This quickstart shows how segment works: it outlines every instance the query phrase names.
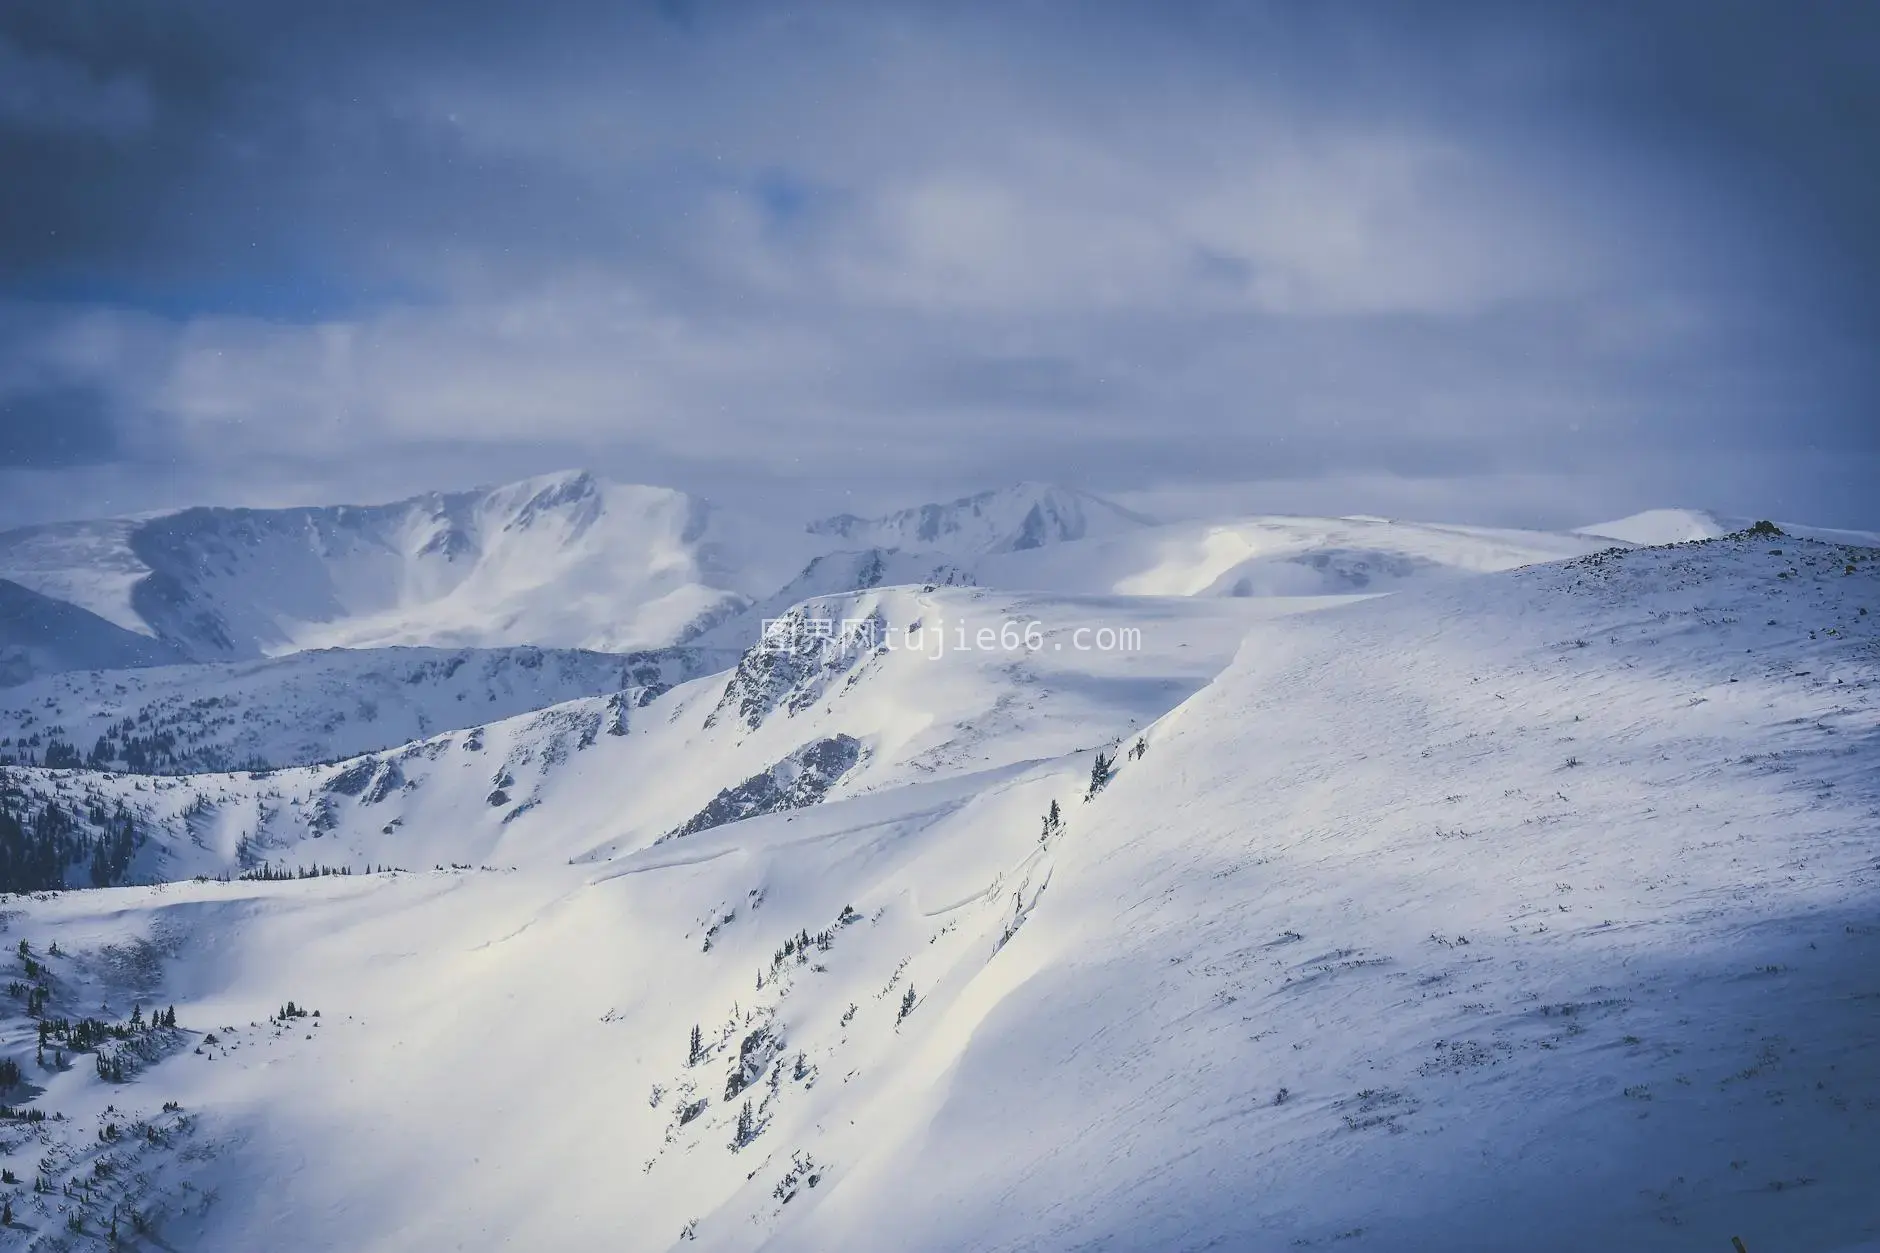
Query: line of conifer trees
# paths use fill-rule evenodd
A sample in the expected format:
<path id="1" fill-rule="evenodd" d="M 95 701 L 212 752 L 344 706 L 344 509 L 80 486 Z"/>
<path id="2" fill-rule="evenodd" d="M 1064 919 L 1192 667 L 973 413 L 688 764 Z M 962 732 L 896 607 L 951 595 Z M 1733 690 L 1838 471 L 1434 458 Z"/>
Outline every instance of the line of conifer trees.
<path id="1" fill-rule="evenodd" d="M 96 887 L 123 883 L 143 836 L 131 815 L 120 805 L 112 812 L 93 809 L 89 831 L 70 811 L 51 799 L 37 805 L 17 795 L 0 797 L 0 892 L 27 892 L 62 889 L 67 886 L 69 870 L 87 864 L 89 882 Z"/>

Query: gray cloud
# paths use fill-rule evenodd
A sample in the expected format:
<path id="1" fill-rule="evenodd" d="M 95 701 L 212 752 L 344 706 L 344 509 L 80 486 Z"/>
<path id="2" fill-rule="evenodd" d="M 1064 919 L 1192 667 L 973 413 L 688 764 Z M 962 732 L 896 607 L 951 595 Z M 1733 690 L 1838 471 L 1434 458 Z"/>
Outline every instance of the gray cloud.
<path id="1" fill-rule="evenodd" d="M 1880 175 L 1864 152 L 1876 118 L 1880 20 L 1865 9 L 1659 3 L 1597 11 L 1535 6 L 958 6 L 280 5 L 198 2 L 181 6 L 26 4 L 1 14 L 0 159 L 19 191 L 0 202 L 0 376 L 89 397 L 102 424 L 79 459 L 166 467 L 161 484 L 109 470 L 14 482 L 13 516 L 168 503 L 156 495 L 395 491 L 575 463 L 725 494 L 925 496 L 1021 477 L 1059 477 L 1117 491 L 1233 481 L 1297 484 L 1273 496 L 1333 508 L 1353 483 L 1441 483 L 1458 508 L 1496 496 L 1453 484 L 1547 480 L 1599 510 L 1679 501 L 1755 512 L 1767 498 L 1797 499 L 1821 522 L 1880 523 L 1855 472 L 1880 462 L 1870 347 L 1880 329 Z M 19 437 L 16 467 L 67 457 Z M 1542 512 L 1513 490 L 1497 516 Z"/>
<path id="2" fill-rule="evenodd" d="M 0 470 L 11 468 L 84 466 L 108 463 L 119 453 L 117 437 L 105 396 L 95 386 L 69 385 L 48 385 L 0 393 Z"/>

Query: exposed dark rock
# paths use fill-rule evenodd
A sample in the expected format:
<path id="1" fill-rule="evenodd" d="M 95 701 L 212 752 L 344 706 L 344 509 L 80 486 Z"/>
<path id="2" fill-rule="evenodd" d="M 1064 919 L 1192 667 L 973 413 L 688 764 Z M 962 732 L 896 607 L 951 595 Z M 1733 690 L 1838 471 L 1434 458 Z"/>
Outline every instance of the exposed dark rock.
<path id="1" fill-rule="evenodd" d="M 861 742 L 845 734 L 814 741 L 798 749 L 763 772 L 719 793 L 711 802 L 666 838 L 683 836 L 755 816 L 805 807 L 820 802 L 830 788 L 861 759 Z"/>

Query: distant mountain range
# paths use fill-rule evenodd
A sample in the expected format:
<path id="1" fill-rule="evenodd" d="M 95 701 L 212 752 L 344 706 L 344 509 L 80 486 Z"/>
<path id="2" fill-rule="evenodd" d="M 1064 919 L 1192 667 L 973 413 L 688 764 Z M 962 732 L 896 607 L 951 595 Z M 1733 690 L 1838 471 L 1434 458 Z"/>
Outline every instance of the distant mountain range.
<path id="1" fill-rule="evenodd" d="M 893 584 L 977 584 L 1091 594 L 1270 596 L 1369 594 L 1459 572 L 1481 572 L 1576 555 L 1613 542 L 1652 544 L 1721 535 L 1744 524 L 1689 510 L 1659 510 L 1569 533 L 1441 526 L 1366 518 L 1251 517 L 1165 524 L 1087 492 L 1034 481 L 867 518 L 845 513 L 793 527 L 751 517 L 669 488 L 609 483 L 582 471 L 466 491 L 429 493 L 384 505 L 248 509 L 200 507 L 147 517 L 33 526 L 0 534 L 0 686 L 51 673 L 194 662 L 247 661 L 321 648 L 565 648 L 618 653 L 688 644 L 742 649 L 767 616 L 809 597 Z M 1823 539 L 1872 542 L 1848 533 L 1811 532 Z"/>
<path id="2" fill-rule="evenodd" d="M 604 483 L 583 472 L 464 492 L 433 493 L 386 505 L 273 509 L 194 508 L 142 520 L 32 527 L 0 534 L 0 575 L 200 661 L 244 660 L 313 648 L 386 646 L 489 647 L 524 644 L 620 651 L 670 644 L 780 586 L 808 560 L 812 544 L 766 530 L 670 489 Z"/>
<path id="3" fill-rule="evenodd" d="M 249 660 L 320 648 L 539 646 L 625 652 L 687 642 L 742 620 L 761 603 L 896 581 L 970 581 L 970 565 L 979 558 L 1150 527 L 1152 521 L 1087 493 L 1030 483 L 870 520 L 846 516 L 781 528 L 671 489 L 606 482 L 584 472 L 567 472 L 471 491 L 430 493 L 389 504 L 260 509 L 198 507 L 150 517 L 42 525 L 0 533 L 0 577 L 12 581 L 14 606 L 0 622 L 1 683 L 67 669 Z M 48 631 L 53 614 L 68 625 Z"/>

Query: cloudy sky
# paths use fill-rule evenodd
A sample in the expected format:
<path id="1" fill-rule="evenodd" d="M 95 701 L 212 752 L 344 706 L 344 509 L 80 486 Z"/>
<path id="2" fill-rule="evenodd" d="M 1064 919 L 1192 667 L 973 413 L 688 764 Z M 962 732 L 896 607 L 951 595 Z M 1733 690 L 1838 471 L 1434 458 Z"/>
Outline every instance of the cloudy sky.
<path id="1" fill-rule="evenodd" d="M 0 9 L 0 525 L 207 501 L 255 504 L 374 499 L 573 466 L 809 512 L 903 504 L 1030 477 L 1072 483 L 1161 507 L 1356 511 L 1556 525 L 1673 503 L 1840 525 L 1880 526 L 1880 8 L 1852 4 L 1436 5 L 1312 3 L 656 4 L 19 0 Z"/>

